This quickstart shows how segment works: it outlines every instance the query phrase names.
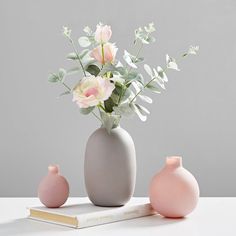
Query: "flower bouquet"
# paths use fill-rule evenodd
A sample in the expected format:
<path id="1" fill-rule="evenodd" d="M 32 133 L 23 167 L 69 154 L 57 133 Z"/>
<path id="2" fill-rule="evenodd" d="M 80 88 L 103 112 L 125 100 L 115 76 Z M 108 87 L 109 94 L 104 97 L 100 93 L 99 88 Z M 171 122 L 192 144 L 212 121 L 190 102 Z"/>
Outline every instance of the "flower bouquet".
<path id="1" fill-rule="evenodd" d="M 85 36 L 78 38 L 78 43 L 80 47 L 85 49 L 81 51 L 78 50 L 77 45 L 72 38 L 71 31 L 68 27 L 63 27 L 63 34 L 68 40 L 72 46 L 73 51 L 67 55 L 67 59 L 73 61 L 77 65 L 68 70 L 60 68 L 58 72 L 49 74 L 49 81 L 54 83 L 56 82 L 62 84 L 67 90 L 60 95 L 73 94 L 73 100 L 79 106 L 81 113 L 86 115 L 91 113 L 97 118 L 110 134 L 111 129 L 117 127 L 122 117 L 129 117 L 136 113 L 142 121 L 146 121 L 149 110 L 139 103 L 143 102 L 152 103 L 152 99 L 144 94 L 147 89 L 155 93 L 160 93 L 161 89 L 165 89 L 165 83 L 168 82 L 167 74 L 167 70 L 171 69 L 179 71 L 179 69 L 175 59 L 166 54 L 166 64 L 164 67 L 158 66 L 152 69 L 149 65 L 145 64 L 143 66 L 147 74 L 143 75 L 139 72 L 138 68 L 145 59 L 140 55 L 143 47 L 156 41 L 153 35 L 155 31 L 154 23 L 151 23 L 146 26 L 138 28 L 135 32 L 133 46 L 137 52 L 132 54 L 125 49 L 122 60 L 116 58 L 117 51 L 118 49 L 115 44 L 110 42 L 112 31 L 110 26 L 99 23 L 94 33 L 88 26 L 83 29 Z M 72 89 L 66 82 L 66 77 L 75 73 L 81 73 L 78 83 Z M 195 55 L 200 48 L 197 46 L 190 46 L 187 52 L 181 56 L 185 57 L 191 54 Z"/>

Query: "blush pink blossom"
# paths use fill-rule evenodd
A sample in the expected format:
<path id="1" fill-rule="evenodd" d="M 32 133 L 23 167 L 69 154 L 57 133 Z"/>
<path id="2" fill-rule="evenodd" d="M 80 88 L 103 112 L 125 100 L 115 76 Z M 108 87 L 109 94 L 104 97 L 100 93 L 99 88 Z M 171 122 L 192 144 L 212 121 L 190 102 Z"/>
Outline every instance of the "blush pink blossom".
<path id="1" fill-rule="evenodd" d="M 115 58 L 118 48 L 114 45 L 116 44 L 107 43 L 106 44 L 97 46 L 97 47 L 93 49 L 90 55 L 91 57 L 95 59 L 102 64 L 104 64 L 108 62 L 113 62 Z M 103 46 L 103 50 L 102 48 Z"/>
<path id="2" fill-rule="evenodd" d="M 104 25 L 98 24 L 95 32 L 95 39 L 97 42 L 102 44 L 103 43 L 107 43 L 111 37 L 112 34 L 111 27 L 107 25 Z"/>
<path id="3" fill-rule="evenodd" d="M 84 77 L 77 85 L 74 89 L 73 92 L 73 101 L 77 103 L 80 108 L 86 108 L 98 105 L 99 103 L 108 99 L 112 93 L 115 87 L 113 83 L 110 82 L 110 80 L 100 77 L 91 76 L 89 77 Z"/>

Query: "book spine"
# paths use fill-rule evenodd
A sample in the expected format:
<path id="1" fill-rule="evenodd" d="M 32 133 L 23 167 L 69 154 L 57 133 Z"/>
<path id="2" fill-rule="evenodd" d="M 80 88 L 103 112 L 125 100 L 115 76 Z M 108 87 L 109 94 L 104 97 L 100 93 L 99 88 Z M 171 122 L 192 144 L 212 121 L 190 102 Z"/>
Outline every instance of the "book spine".
<path id="1" fill-rule="evenodd" d="M 135 206 L 131 206 L 127 208 L 122 209 L 118 209 L 101 212 L 91 213 L 82 215 L 77 218 L 78 220 L 78 228 L 82 228 L 89 227 L 97 225 L 105 224 L 119 221 L 131 219 L 150 215 L 157 214 L 156 213 L 153 209 L 150 204 L 145 204 L 143 205 Z"/>

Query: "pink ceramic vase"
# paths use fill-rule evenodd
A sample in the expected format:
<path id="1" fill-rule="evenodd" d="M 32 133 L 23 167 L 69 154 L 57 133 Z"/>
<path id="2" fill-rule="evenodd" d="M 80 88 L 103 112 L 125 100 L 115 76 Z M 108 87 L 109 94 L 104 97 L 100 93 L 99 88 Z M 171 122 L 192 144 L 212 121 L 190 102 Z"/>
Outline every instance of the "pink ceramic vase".
<path id="1" fill-rule="evenodd" d="M 153 208 L 160 214 L 166 217 L 175 218 L 183 217 L 193 211 L 197 204 L 199 196 L 199 187 L 197 182 L 193 175 L 182 166 L 182 157 L 167 157 L 165 167 L 158 173 L 154 176 L 151 182 L 149 192 L 150 201 Z"/>
<path id="2" fill-rule="evenodd" d="M 48 175 L 43 178 L 39 185 L 38 190 L 38 196 L 41 202 L 47 207 L 51 208 L 55 208 L 59 207 L 65 203 L 68 197 L 69 193 L 69 185 L 67 181 L 64 177 L 59 174 L 59 167 L 55 165 L 48 167 Z"/>

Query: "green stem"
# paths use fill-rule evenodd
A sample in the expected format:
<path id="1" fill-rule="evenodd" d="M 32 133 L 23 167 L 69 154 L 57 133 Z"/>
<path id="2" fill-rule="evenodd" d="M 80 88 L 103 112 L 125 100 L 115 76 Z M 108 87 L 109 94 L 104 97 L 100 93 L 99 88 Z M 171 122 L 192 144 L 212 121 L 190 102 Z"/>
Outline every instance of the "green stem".
<path id="1" fill-rule="evenodd" d="M 62 83 L 71 93 L 71 89 L 66 83 L 62 82 Z"/>
<path id="2" fill-rule="evenodd" d="M 97 106 L 100 107 L 105 113 L 106 111 L 104 107 L 103 107 L 101 103 Z"/>
<path id="3" fill-rule="evenodd" d="M 102 124 L 102 120 L 98 117 L 94 111 L 92 111 L 92 113 Z"/>
<path id="4" fill-rule="evenodd" d="M 85 69 L 83 65 L 79 56 L 78 50 L 76 48 L 74 43 L 72 39 L 70 39 L 70 41 L 75 52 L 80 65 L 83 71 L 84 76 L 86 77 L 86 74 Z"/>
<path id="5" fill-rule="evenodd" d="M 102 50 L 102 64 L 104 65 L 105 64 L 104 51 L 104 44 L 102 42 L 101 46 Z"/>

